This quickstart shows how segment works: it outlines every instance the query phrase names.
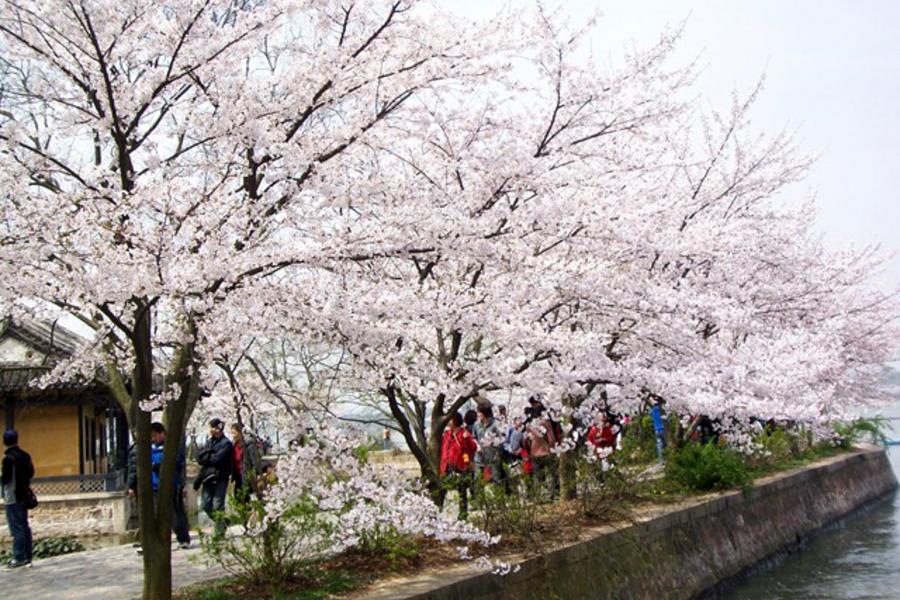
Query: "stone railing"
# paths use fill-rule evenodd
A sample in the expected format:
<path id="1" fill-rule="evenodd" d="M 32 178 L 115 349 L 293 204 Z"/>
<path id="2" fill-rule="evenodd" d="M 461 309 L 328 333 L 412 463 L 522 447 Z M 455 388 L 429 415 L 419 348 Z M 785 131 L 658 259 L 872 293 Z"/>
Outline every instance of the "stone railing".
<path id="1" fill-rule="evenodd" d="M 29 512 L 29 522 L 35 539 L 66 536 L 87 537 L 121 535 L 125 533 L 129 512 L 129 502 L 123 491 L 112 492 L 79 493 L 64 495 L 39 495 L 39 507 Z M 9 540 L 8 529 L 0 527 L 0 540 Z"/>
<path id="2" fill-rule="evenodd" d="M 38 497 L 68 495 L 84 493 L 122 491 L 125 486 L 125 471 L 115 471 L 108 473 L 89 475 L 39 477 L 32 479 L 31 486 Z"/>

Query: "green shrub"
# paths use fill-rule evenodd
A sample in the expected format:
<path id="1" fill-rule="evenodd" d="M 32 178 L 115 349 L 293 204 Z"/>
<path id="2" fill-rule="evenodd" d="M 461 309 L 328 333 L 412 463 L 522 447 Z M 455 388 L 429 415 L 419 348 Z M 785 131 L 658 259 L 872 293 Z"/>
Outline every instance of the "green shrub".
<path id="1" fill-rule="evenodd" d="M 361 554 L 368 555 L 376 559 L 383 559 L 387 561 L 390 569 L 395 570 L 416 560 L 420 555 L 418 543 L 413 536 L 399 532 L 394 526 L 387 524 L 382 524 L 362 533 L 356 551 Z"/>
<path id="2" fill-rule="evenodd" d="M 772 431 L 764 431 L 757 435 L 754 440 L 758 444 L 759 448 L 756 454 L 759 462 L 770 464 L 782 464 L 792 459 L 796 453 L 795 449 L 797 445 L 791 433 L 783 429 L 779 428 Z"/>
<path id="3" fill-rule="evenodd" d="M 243 502 L 230 502 L 223 516 L 229 522 L 245 523 L 247 530 L 244 535 L 220 538 L 201 534 L 201 547 L 207 555 L 229 573 L 250 584 L 265 586 L 273 592 L 278 591 L 284 584 L 297 576 L 302 575 L 318 561 L 328 546 L 333 526 L 326 520 L 313 501 L 306 499 L 300 499 L 286 511 L 274 518 L 268 516 L 265 502 L 256 498 Z"/>
<path id="4" fill-rule="evenodd" d="M 832 427 L 837 437 L 837 445 L 845 449 L 851 448 L 854 444 L 865 441 L 868 441 L 875 444 L 884 444 L 887 439 L 887 431 L 889 426 L 887 420 L 881 416 L 865 419 L 858 419 L 854 421 L 846 423 L 834 423 Z"/>
<path id="5" fill-rule="evenodd" d="M 750 485 L 752 478 L 749 467 L 743 456 L 736 451 L 720 447 L 713 443 L 702 445 L 691 443 L 671 453 L 666 465 L 666 477 L 688 488 L 699 491 L 719 490 Z"/>
<path id="6" fill-rule="evenodd" d="M 383 450 L 383 442 L 370 435 L 365 443 L 354 447 L 351 450 L 351 454 L 361 463 L 368 463 L 373 452 L 377 452 Z"/>
<path id="7" fill-rule="evenodd" d="M 40 558 L 48 558 L 83 551 L 86 549 L 78 539 L 71 537 L 59 537 L 57 538 L 45 538 L 35 541 L 33 545 L 33 557 L 37 559 Z M 0 563 L 5 563 L 12 559 L 12 552 L 10 548 L 0 548 Z"/>
<path id="8" fill-rule="evenodd" d="M 540 509 L 540 502 L 536 499 L 534 494 L 526 493 L 525 487 L 519 477 L 511 476 L 508 493 L 503 486 L 496 484 L 476 484 L 472 504 L 476 512 L 471 514 L 472 523 L 478 528 L 492 535 L 511 535 L 530 539 L 534 533 Z"/>
<path id="9" fill-rule="evenodd" d="M 351 450 L 352 455 L 361 463 L 368 463 L 371 451 L 371 447 L 366 445 L 361 445 L 356 447 Z"/>
<path id="10" fill-rule="evenodd" d="M 61 537 L 57 538 L 46 538 L 36 541 L 33 546 L 33 556 L 36 558 L 47 558 L 82 551 L 86 549 L 79 540 L 71 537 Z"/>
<path id="11" fill-rule="evenodd" d="M 612 467 L 604 473 L 600 461 L 592 461 L 583 456 L 577 462 L 577 506 L 581 515 L 590 519 L 611 519 L 623 516 L 623 511 L 629 500 L 633 499 L 635 483 L 623 469 Z"/>
<path id="12" fill-rule="evenodd" d="M 656 460 L 656 437 L 652 419 L 648 414 L 633 421 L 623 429 L 622 450 L 616 454 L 620 462 L 633 464 L 638 463 L 648 463 Z"/>

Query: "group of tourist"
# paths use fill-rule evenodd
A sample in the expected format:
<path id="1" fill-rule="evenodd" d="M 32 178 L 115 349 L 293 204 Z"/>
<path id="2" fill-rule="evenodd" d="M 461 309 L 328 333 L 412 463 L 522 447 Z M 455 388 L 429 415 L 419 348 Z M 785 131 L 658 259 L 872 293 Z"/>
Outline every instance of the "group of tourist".
<path id="1" fill-rule="evenodd" d="M 214 523 L 214 536 L 220 537 L 224 535 L 227 523 L 223 516 L 229 485 L 233 483 L 233 493 L 236 501 L 242 502 L 259 492 L 257 476 L 263 474 L 260 447 L 253 439 L 246 440 L 240 425 L 234 424 L 230 428 L 231 440 L 225 434 L 225 424 L 222 420 L 215 418 L 208 422 L 208 438 L 206 444 L 198 451 L 195 459 L 201 469 L 193 482 L 194 489 L 201 492 L 202 509 Z M 185 454 L 183 445 L 178 448 L 175 475 L 175 489 L 172 525 L 179 547 L 185 549 L 190 547 L 191 540 L 184 502 L 184 488 L 187 479 Z M 163 458 L 166 430 L 162 423 L 154 422 L 151 426 L 151 482 L 155 506 L 159 487 L 159 473 Z M 136 451 L 132 445 L 129 456 L 128 496 L 135 497 L 137 490 Z M 136 544 L 140 553 L 140 545 Z"/>
<path id="2" fill-rule="evenodd" d="M 201 468 L 194 482 L 194 488 L 201 490 L 202 510 L 215 522 L 215 536 L 223 535 L 227 524 L 221 513 L 225 507 L 225 501 L 229 483 L 233 482 L 233 493 L 236 501 L 245 502 L 253 495 L 259 495 L 259 477 L 263 475 L 265 469 L 262 463 L 260 445 L 250 436 L 245 437 L 240 426 L 234 423 L 231 427 L 231 441 L 224 434 L 225 423 L 219 419 L 215 418 L 208 422 L 208 439 L 205 445 L 197 452 L 196 461 Z"/>
<path id="3" fill-rule="evenodd" d="M 469 497 L 476 482 L 499 484 L 507 494 L 516 490 L 514 472 L 523 475 L 529 493 L 539 496 L 547 496 L 554 501 L 558 499 L 560 490 L 559 455 L 564 438 L 561 424 L 554 419 L 539 398 L 531 396 L 522 416 L 509 420 L 505 406 L 499 406 L 495 416 L 494 407 L 486 401 L 478 402 L 475 408 L 463 414 L 459 412 L 451 414 L 442 438 L 440 472 L 445 482 L 444 491 L 454 488 L 459 494 L 460 518 L 467 518 Z M 629 418 L 606 410 L 597 410 L 591 422 L 577 425 L 579 432 L 569 439 L 582 440 L 590 447 L 597 466 L 597 478 L 602 481 L 604 472 L 608 470 L 612 454 L 621 447 L 623 428 Z M 657 457 L 662 462 L 665 445 L 665 426 L 661 403 L 653 403 L 650 412 L 656 436 Z"/>
<path id="4" fill-rule="evenodd" d="M 509 421 L 505 406 L 499 406 L 497 416 L 489 403 L 483 401 L 464 415 L 458 412 L 451 415 L 442 439 L 440 473 L 447 483 L 446 487 L 454 489 L 459 493 L 460 518 L 467 518 L 468 500 L 476 475 L 481 482 L 501 485 L 506 493 L 514 491 L 513 471 L 521 470 L 531 493 L 547 495 L 554 500 L 558 498 L 560 485 L 557 448 L 562 441 L 562 427 L 552 417 L 538 398 L 532 397 L 522 416 Z M 605 444 L 603 436 L 599 433 L 590 438 L 592 443 Z M 601 424 L 599 432 L 605 431 Z"/>
<path id="5" fill-rule="evenodd" d="M 270 475 L 271 467 L 264 467 L 261 458 L 260 445 L 252 439 L 246 439 L 239 424 L 232 425 L 230 441 L 224 434 L 225 423 L 219 419 L 212 419 L 208 425 L 209 438 L 195 458 L 201 469 L 194 482 L 195 489 L 201 490 L 203 511 L 215 522 L 214 536 L 223 536 L 227 525 L 223 515 L 228 487 L 232 482 L 236 501 L 242 502 L 261 492 L 259 485 L 261 475 Z M 17 430 L 11 429 L 3 433 L 4 452 L 0 485 L 9 531 L 13 542 L 12 557 L 5 566 L 12 569 L 30 566 L 32 559 L 32 535 L 27 513 L 36 506 L 36 499 L 31 489 L 34 468 L 31 456 L 18 446 L 19 438 Z M 180 549 L 190 548 L 191 539 L 184 501 L 184 487 L 186 483 L 186 463 L 184 449 L 182 444 L 177 453 L 172 527 Z M 151 426 L 151 485 L 154 507 L 156 505 L 167 432 L 162 423 L 154 422 Z M 136 449 L 133 444 L 129 451 L 127 493 L 132 499 L 137 497 Z M 139 544 L 135 544 L 138 554 L 142 552 Z"/>

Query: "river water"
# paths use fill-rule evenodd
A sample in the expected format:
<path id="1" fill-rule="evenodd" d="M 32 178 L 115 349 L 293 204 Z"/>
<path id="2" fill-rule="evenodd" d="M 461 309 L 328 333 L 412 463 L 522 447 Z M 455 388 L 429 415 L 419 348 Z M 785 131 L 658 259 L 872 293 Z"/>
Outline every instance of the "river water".
<path id="1" fill-rule="evenodd" d="M 818 535 L 804 549 L 788 558 L 775 569 L 754 576 L 724 596 L 725 600 L 900 600 L 900 493 L 890 498 L 852 515 L 837 526 Z M 888 451 L 894 471 L 900 480 L 900 446 L 891 446 Z M 900 421 L 892 421 L 895 430 L 889 437 L 900 440 Z"/>

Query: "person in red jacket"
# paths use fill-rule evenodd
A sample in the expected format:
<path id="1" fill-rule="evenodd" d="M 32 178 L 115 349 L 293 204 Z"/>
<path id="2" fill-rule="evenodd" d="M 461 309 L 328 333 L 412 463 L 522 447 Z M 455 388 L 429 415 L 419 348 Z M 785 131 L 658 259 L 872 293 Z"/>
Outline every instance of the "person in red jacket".
<path id="1" fill-rule="evenodd" d="M 442 476 L 447 478 L 448 485 L 456 488 L 459 494 L 459 519 L 466 519 L 468 511 L 468 493 L 472 484 L 473 462 L 474 455 L 477 450 L 477 445 L 473 437 L 463 425 L 463 416 L 457 412 L 452 415 L 449 423 L 443 434 L 442 442 L 440 472 Z"/>
<path id="2" fill-rule="evenodd" d="M 598 457 L 604 457 L 610 455 L 615 448 L 616 442 L 616 435 L 609 421 L 602 414 L 597 417 L 597 423 L 591 426 L 588 432 L 588 440 L 597 450 Z"/>
<path id="3" fill-rule="evenodd" d="M 600 464 L 599 478 L 602 482 L 604 473 L 608 468 L 607 458 L 614 452 L 616 445 L 616 433 L 612 425 L 606 415 L 601 412 L 596 416 L 596 421 L 590 428 L 587 435 L 587 440 L 594 448 L 596 456 Z"/>

